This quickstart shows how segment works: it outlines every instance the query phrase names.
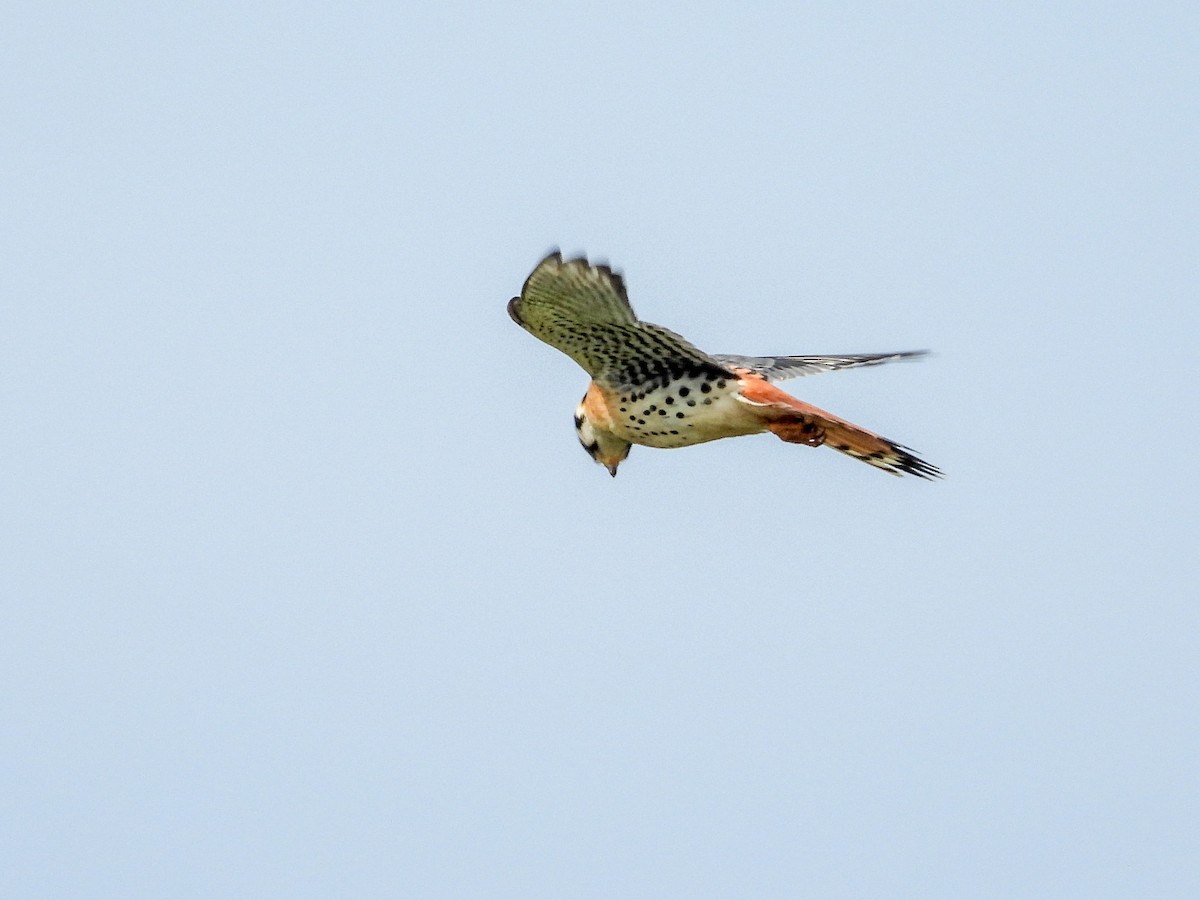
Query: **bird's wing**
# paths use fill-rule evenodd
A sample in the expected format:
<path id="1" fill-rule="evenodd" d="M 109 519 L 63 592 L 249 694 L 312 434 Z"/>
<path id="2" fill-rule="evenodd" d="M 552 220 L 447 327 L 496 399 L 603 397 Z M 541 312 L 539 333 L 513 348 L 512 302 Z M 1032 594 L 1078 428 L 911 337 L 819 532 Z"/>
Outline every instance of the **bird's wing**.
<path id="1" fill-rule="evenodd" d="M 661 383 L 687 375 L 733 377 L 729 369 L 670 330 L 638 320 L 630 305 L 621 276 L 605 265 L 592 265 L 582 258 L 565 261 L 557 250 L 544 258 L 527 278 L 519 297 L 513 298 L 507 307 L 511 317 L 531 334 L 574 359 L 597 381 L 614 388 L 633 388 Z"/>
<path id="2" fill-rule="evenodd" d="M 730 368 L 748 369 L 760 375 L 769 381 L 778 381 L 796 377 L 844 369 L 877 365 L 898 360 L 919 358 L 929 351 L 909 351 L 896 353 L 831 356 L 806 356 L 760 357 L 729 355 L 714 355 L 714 359 L 720 364 Z"/>

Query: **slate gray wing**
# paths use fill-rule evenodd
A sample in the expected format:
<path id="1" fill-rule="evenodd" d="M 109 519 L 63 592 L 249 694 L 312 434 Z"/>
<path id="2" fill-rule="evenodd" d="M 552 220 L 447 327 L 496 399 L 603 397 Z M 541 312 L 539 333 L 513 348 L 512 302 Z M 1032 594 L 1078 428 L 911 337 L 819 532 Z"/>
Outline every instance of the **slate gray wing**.
<path id="1" fill-rule="evenodd" d="M 759 357 L 717 354 L 712 358 L 726 367 L 748 369 L 761 375 L 769 381 L 778 381 L 796 377 L 844 369 L 878 365 L 898 360 L 913 359 L 926 355 L 928 351 L 910 351 L 897 353 L 830 356 L 803 356 Z"/>
<path id="2" fill-rule="evenodd" d="M 666 382 L 687 374 L 715 374 L 719 377 L 732 377 L 732 373 L 720 363 L 668 329 L 638 320 L 629 303 L 622 277 L 604 265 L 593 265 L 581 257 L 565 261 L 557 250 L 543 259 L 528 277 L 519 296 L 509 302 L 508 311 L 513 320 L 536 337 L 571 357 L 597 381 L 615 388 L 633 388 Z"/>

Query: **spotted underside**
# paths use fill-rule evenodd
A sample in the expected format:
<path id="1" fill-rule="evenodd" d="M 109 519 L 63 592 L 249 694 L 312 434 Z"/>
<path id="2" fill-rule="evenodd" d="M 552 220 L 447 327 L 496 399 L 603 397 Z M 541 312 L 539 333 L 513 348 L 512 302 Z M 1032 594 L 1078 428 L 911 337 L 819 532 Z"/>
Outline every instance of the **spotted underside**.
<path id="1" fill-rule="evenodd" d="M 610 422 L 610 431 L 632 443 L 659 448 L 679 448 L 722 438 L 762 432 L 766 429 L 760 416 L 736 400 L 740 382 L 736 376 L 717 373 L 686 374 L 663 383 L 656 382 L 613 391 L 600 389 Z"/>

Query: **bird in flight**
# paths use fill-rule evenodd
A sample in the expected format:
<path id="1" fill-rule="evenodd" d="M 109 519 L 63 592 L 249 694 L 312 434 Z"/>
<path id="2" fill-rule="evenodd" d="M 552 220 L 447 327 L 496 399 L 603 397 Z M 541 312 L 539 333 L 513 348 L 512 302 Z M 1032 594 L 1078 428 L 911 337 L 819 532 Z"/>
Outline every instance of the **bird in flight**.
<path id="1" fill-rule="evenodd" d="M 909 474 L 928 479 L 941 477 L 941 472 L 907 448 L 791 396 L 771 382 L 798 376 L 872 365 L 921 356 L 925 351 L 862 355 L 758 357 L 706 354 L 667 328 L 639 320 L 630 305 L 621 276 L 604 265 L 593 265 L 583 258 L 565 260 L 557 250 L 543 259 L 527 278 L 520 294 L 507 304 L 510 317 L 531 334 L 574 359 L 593 379 L 575 413 L 575 427 L 584 450 L 614 476 L 634 444 L 658 448 L 677 448 L 728 437 L 769 432 L 790 443 L 830 447 L 894 475 Z"/>

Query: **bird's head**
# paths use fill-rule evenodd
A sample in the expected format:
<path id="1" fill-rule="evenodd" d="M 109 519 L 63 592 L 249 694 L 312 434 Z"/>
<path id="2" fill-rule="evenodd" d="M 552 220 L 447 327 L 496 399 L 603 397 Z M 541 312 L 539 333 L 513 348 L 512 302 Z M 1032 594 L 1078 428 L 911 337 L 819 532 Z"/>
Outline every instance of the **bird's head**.
<path id="1" fill-rule="evenodd" d="M 632 445 L 606 429 L 597 426 L 587 414 L 582 402 L 575 412 L 575 423 L 577 435 L 582 446 L 595 461 L 605 467 L 614 478 L 617 474 L 618 466 L 629 454 Z"/>

